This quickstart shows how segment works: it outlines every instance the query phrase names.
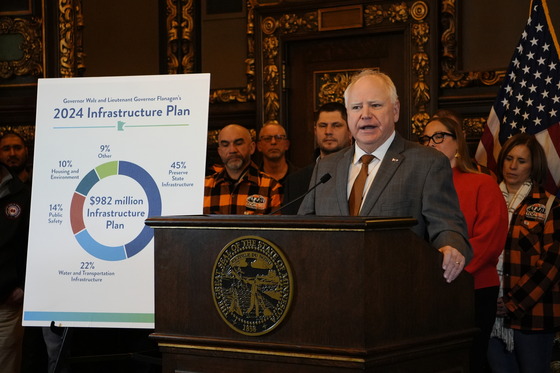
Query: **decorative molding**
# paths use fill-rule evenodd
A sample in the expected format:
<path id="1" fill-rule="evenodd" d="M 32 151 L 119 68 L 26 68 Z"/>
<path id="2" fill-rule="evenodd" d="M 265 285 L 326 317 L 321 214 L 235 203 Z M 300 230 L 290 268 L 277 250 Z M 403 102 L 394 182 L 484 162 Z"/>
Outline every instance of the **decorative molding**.
<path id="1" fill-rule="evenodd" d="M 83 29 L 84 25 L 81 0 L 59 0 L 58 6 L 59 12 L 59 36 L 60 70 L 59 72 L 61 77 L 69 77 L 82 76 L 85 70 L 85 54 L 83 48 Z"/>
<path id="2" fill-rule="evenodd" d="M 410 12 L 411 16 L 417 21 L 421 21 L 425 19 L 428 13 L 428 6 L 425 2 L 421 1 L 418 1 L 412 5 Z"/>
<path id="3" fill-rule="evenodd" d="M 218 142 L 218 137 L 220 130 L 210 130 L 208 131 L 207 140 L 207 144 L 210 146 L 217 146 Z"/>
<path id="4" fill-rule="evenodd" d="M 394 4 L 390 5 L 388 9 L 384 9 L 382 5 L 371 5 L 367 6 L 364 15 L 364 19 L 366 26 L 371 26 L 380 24 L 388 20 L 392 23 L 399 23 L 401 22 L 406 23 L 409 19 L 409 10 L 407 4 L 403 2 L 399 4 Z M 425 17 L 425 13 L 423 18 Z"/>
<path id="5" fill-rule="evenodd" d="M 476 118 L 467 118 L 463 120 L 462 126 L 466 136 L 466 138 L 473 138 L 480 139 L 484 130 L 484 126 L 487 122 L 487 118 L 481 117 Z"/>
<path id="6" fill-rule="evenodd" d="M 356 69 L 355 70 L 319 71 L 314 71 L 314 110 L 317 111 L 321 105 L 330 102 L 338 102 L 343 103 L 343 94 L 351 79 L 354 74 L 361 70 Z M 377 68 L 369 68 L 372 70 L 380 70 Z"/>
<path id="7" fill-rule="evenodd" d="M 176 2 L 173 0 L 166 0 L 166 6 L 167 16 L 166 20 L 167 40 L 167 46 L 166 50 L 167 58 L 167 74 L 177 74 L 179 66 L 178 60 L 179 60 L 178 52 L 179 38 L 180 32 L 179 23 L 177 20 L 177 14 L 178 14 Z"/>
<path id="8" fill-rule="evenodd" d="M 16 76 L 26 76 L 40 77 L 43 75 L 42 56 L 42 50 L 41 33 L 42 23 L 41 19 L 34 17 L 28 19 L 5 17 L 0 18 L 0 35 L 18 34 L 22 36 L 22 40 L 19 49 L 21 53 L 21 59 L 17 60 L 0 61 L 0 78 L 7 79 Z"/>
<path id="9" fill-rule="evenodd" d="M 319 72 L 314 72 L 314 111 L 318 110 L 320 106 L 328 102 L 338 102 L 343 103 L 342 99 L 344 92 L 350 81 L 352 76 L 357 71 L 321 71 Z"/>
<path id="10" fill-rule="evenodd" d="M 417 76 L 417 80 L 413 84 L 413 93 L 414 105 L 418 111 L 412 115 L 412 120 L 411 124 L 413 133 L 417 135 L 421 134 L 424 127 L 427 123 L 429 119 L 429 115 L 427 112 L 427 106 L 430 101 L 430 88 L 426 80 L 430 70 L 429 57 L 424 48 L 429 40 L 430 30 L 428 23 L 423 21 L 427 15 L 428 6 L 423 2 L 420 1 L 413 4 L 410 10 L 411 15 L 413 15 L 413 19 L 419 23 L 412 23 L 412 39 L 416 47 L 416 51 L 412 56 L 412 71 Z"/>
<path id="11" fill-rule="evenodd" d="M 181 16 L 180 20 L 181 40 L 181 67 L 183 73 L 191 73 L 195 71 L 194 67 L 195 65 L 195 51 L 193 39 L 194 33 L 194 24 L 193 15 L 194 11 L 193 0 L 181 0 Z"/>
<path id="12" fill-rule="evenodd" d="M 195 28 L 193 14 L 195 12 L 193 0 L 166 0 L 166 12 L 167 16 L 166 20 L 167 42 L 166 54 L 167 56 L 167 74 L 174 74 L 191 73 L 195 71 L 195 47 L 194 38 Z"/>
<path id="13" fill-rule="evenodd" d="M 266 120 L 278 120 L 279 110 L 280 106 L 278 89 L 279 75 L 279 64 L 276 58 L 278 54 L 279 42 L 277 37 L 273 35 L 265 38 L 263 44 L 263 79 L 265 90 L 264 96 L 265 116 Z M 268 21 L 272 21 L 272 19 L 266 19 L 265 22 Z"/>
<path id="14" fill-rule="evenodd" d="M 475 86 L 492 86 L 501 84 L 506 74 L 505 70 L 477 72 L 466 72 L 458 71 L 458 60 L 457 45 L 458 41 L 457 28 L 458 19 L 456 9 L 456 3 L 460 0 L 442 0 L 441 15 L 441 26 L 443 31 L 441 35 L 442 54 L 440 58 L 441 60 L 441 68 L 442 74 L 440 80 L 440 88 L 461 88 Z"/>

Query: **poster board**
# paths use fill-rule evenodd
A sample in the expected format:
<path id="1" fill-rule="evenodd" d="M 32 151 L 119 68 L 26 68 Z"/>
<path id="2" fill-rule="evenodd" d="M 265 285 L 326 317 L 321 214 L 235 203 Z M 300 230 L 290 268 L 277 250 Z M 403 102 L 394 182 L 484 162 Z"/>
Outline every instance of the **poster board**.
<path id="1" fill-rule="evenodd" d="M 24 326 L 48 326 L 53 320 L 56 326 L 154 328 L 154 252 L 153 229 L 145 225 L 145 219 L 153 215 L 202 214 L 208 123 L 209 74 L 55 79 L 39 79 L 33 174 L 31 212 L 23 322 Z"/>

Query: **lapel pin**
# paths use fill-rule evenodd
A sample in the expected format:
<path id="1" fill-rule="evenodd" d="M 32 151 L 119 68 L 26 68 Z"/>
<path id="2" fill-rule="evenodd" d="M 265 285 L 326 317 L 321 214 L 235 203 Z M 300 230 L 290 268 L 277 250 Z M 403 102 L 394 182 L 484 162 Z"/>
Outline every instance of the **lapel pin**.
<path id="1" fill-rule="evenodd" d="M 400 161 L 396 158 L 392 158 L 392 162 L 397 162 Z"/>

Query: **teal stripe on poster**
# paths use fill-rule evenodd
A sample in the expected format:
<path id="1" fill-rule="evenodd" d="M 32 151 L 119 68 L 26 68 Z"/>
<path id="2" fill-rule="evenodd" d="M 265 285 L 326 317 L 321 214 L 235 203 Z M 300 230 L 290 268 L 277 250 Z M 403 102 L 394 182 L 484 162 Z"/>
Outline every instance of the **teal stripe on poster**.
<path id="1" fill-rule="evenodd" d="M 107 313 L 85 312 L 50 312 L 28 311 L 24 313 L 24 320 L 31 321 L 53 321 L 57 322 L 62 321 L 97 322 L 118 322 L 141 323 L 155 323 L 155 317 L 153 313 Z"/>

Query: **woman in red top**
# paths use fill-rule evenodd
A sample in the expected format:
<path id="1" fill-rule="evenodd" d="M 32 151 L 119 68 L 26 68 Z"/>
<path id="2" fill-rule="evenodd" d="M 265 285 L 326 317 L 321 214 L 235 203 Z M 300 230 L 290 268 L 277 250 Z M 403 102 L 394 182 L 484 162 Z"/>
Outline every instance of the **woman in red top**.
<path id="1" fill-rule="evenodd" d="M 499 285 L 499 279 L 496 268 L 497 263 L 506 241 L 508 223 L 507 218 L 507 211 L 502 194 L 496 182 L 491 176 L 478 172 L 471 160 L 461 126 L 451 118 L 442 117 L 433 119 L 424 129 L 424 134 L 419 139 L 423 145 L 432 146 L 447 156 L 453 169 L 453 181 L 458 197 L 461 210 L 466 220 L 470 242 L 473 249 L 473 258 L 465 269 L 474 277 L 475 297 L 475 316 L 476 326 L 481 329 L 481 333 L 476 336 L 471 349 L 470 360 L 470 372 L 483 372 L 487 361 L 486 357 L 490 335 L 496 314 L 496 301 L 498 297 Z"/>

